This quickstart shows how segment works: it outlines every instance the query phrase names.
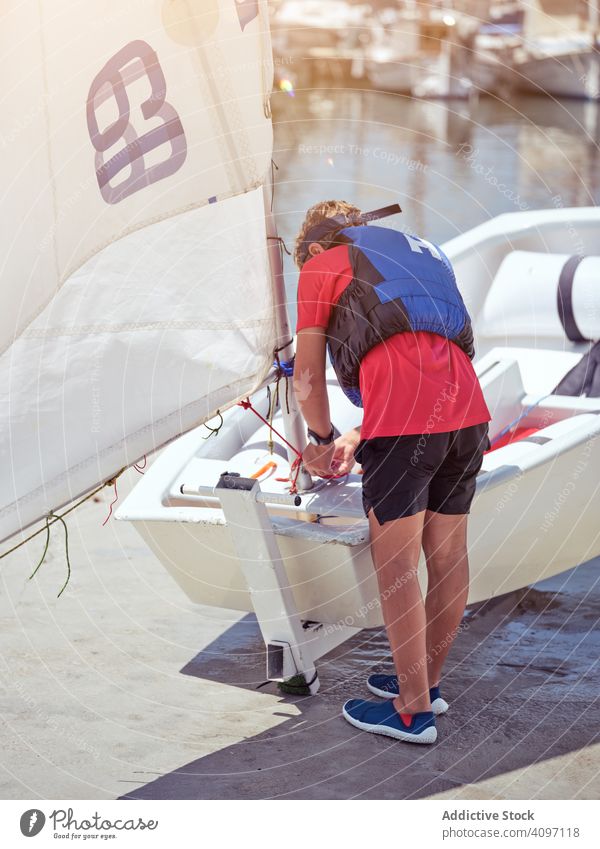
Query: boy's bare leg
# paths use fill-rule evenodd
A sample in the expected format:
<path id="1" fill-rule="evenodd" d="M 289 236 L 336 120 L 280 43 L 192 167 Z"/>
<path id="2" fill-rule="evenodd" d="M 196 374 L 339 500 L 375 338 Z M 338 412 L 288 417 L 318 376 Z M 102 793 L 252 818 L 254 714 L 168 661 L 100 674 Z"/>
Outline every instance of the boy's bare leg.
<path id="1" fill-rule="evenodd" d="M 417 577 L 417 570 L 422 541 L 422 535 L 425 510 L 411 516 L 379 524 L 371 509 L 369 516 L 372 554 L 377 576 L 385 625 L 400 686 L 400 695 L 394 701 L 394 706 L 399 713 L 415 713 L 431 710 L 426 652 L 426 620 L 425 607 Z"/>
<path id="2" fill-rule="evenodd" d="M 422 537 L 428 572 L 428 586 L 426 600 L 428 674 L 430 687 L 438 685 L 445 660 L 463 616 L 468 594 L 469 574 L 466 533 L 468 515 L 448 515 L 426 511 Z"/>

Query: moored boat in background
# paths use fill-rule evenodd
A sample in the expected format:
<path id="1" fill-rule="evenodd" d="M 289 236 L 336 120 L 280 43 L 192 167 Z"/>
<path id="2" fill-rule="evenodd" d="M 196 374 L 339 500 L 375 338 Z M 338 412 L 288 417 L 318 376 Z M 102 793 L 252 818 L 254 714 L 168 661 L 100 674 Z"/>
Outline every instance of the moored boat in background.
<path id="1" fill-rule="evenodd" d="M 515 85 L 522 90 L 559 97 L 570 97 L 597 100 L 600 96 L 600 24 L 598 0 L 592 0 L 587 4 L 588 18 L 579 17 L 576 9 L 564 7 L 558 15 L 554 9 L 547 12 L 541 0 L 526 5 L 521 45 L 513 52 L 512 59 Z"/>

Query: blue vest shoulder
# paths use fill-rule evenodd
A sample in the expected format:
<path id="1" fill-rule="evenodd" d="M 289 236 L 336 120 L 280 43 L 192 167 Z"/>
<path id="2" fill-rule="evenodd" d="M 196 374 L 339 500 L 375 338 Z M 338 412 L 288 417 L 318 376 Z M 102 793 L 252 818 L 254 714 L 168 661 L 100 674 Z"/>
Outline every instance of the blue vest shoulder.
<path id="1" fill-rule="evenodd" d="M 366 225 L 346 228 L 340 232 L 348 243 L 353 278 L 333 308 L 327 332 L 330 353 L 341 387 L 355 404 L 360 404 L 359 377 L 360 363 L 369 350 L 397 333 L 423 331 L 434 332 L 457 343 L 469 356 L 473 355 L 473 337 L 469 317 L 456 283 L 455 275 L 450 262 L 440 247 L 418 236 L 382 227 Z"/>
<path id="2" fill-rule="evenodd" d="M 345 228 L 342 233 L 357 249 L 361 251 L 379 273 L 382 279 L 387 280 L 416 276 L 431 279 L 449 278 L 455 284 L 455 276 L 449 260 L 439 246 L 416 235 L 373 225 Z"/>

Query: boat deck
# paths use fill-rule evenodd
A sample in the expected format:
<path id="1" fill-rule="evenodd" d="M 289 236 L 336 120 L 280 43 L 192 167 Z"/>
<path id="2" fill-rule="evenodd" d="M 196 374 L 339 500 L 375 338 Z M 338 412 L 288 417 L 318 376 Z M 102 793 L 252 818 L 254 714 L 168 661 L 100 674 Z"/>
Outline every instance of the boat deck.
<path id="1" fill-rule="evenodd" d="M 439 742 L 431 747 L 414 747 L 355 731 L 339 715 L 345 698 L 366 693 L 362 683 L 368 671 L 387 667 L 387 643 L 382 629 L 364 630 L 320 661 L 321 691 L 313 698 L 283 698 L 272 683 L 257 689 L 264 680 L 264 646 L 252 615 L 191 604 L 127 522 L 111 522 L 101 527 L 113 494 L 107 490 L 100 503 L 88 502 L 69 518 L 73 579 L 61 599 L 55 599 L 65 577 L 63 540 L 55 527 L 48 559 L 32 582 L 27 581 L 43 546 L 38 539 L 3 561 L 4 591 L 2 595 L 3 664 L 2 798 L 425 798 L 597 798 L 600 713 L 596 686 L 600 634 L 593 630 L 600 614 L 597 561 L 468 612 L 450 658 L 444 691 L 452 710 L 439 720 Z M 119 481 L 121 499 L 137 478 L 133 471 Z"/>

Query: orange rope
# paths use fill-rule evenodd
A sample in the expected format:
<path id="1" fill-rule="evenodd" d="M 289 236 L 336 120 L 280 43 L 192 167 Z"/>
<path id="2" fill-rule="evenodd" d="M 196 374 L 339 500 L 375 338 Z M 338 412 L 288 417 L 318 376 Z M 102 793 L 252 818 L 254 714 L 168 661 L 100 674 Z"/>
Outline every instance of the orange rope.
<path id="1" fill-rule="evenodd" d="M 269 461 L 258 470 L 249 477 L 255 480 L 259 478 L 270 469 L 274 469 L 277 468 L 277 463 L 273 461 Z"/>
<path id="2" fill-rule="evenodd" d="M 296 459 L 292 462 L 290 469 L 290 475 L 287 479 L 283 478 L 276 478 L 275 480 L 282 482 L 290 480 L 290 493 L 294 495 L 297 491 L 297 484 L 302 462 L 302 453 L 290 443 L 274 428 L 272 424 L 255 409 L 248 398 L 238 403 L 242 408 L 251 410 L 263 423 L 267 425 L 272 432 L 288 447 L 297 455 Z M 342 477 L 346 477 L 346 475 L 333 474 L 331 475 L 318 476 L 324 479 L 336 479 Z M 252 476 L 254 478 L 258 477 L 267 469 L 269 464 L 268 464 Z"/>
<path id="3" fill-rule="evenodd" d="M 245 399 L 238 404 L 243 408 L 251 410 L 263 423 L 267 425 L 272 432 L 289 448 L 297 455 L 291 466 L 289 479 L 290 483 L 290 493 L 293 494 L 297 493 L 297 482 L 300 471 L 302 460 L 302 453 L 294 446 L 286 440 L 284 436 L 277 431 L 270 422 L 259 413 L 253 406 L 249 399 Z"/>

